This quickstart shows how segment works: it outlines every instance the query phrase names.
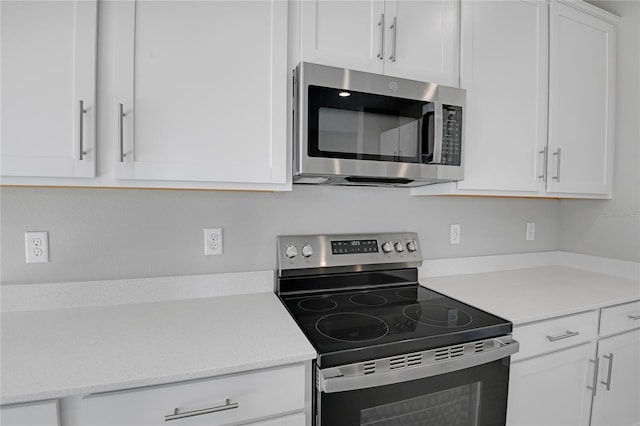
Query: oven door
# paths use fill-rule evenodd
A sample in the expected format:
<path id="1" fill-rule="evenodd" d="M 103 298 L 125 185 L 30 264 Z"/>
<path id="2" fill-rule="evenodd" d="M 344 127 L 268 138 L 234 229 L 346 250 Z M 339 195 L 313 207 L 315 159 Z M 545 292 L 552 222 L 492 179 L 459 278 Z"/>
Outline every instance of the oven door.
<path id="1" fill-rule="evenodd" d="M 419 366 L 386 371 L 381 373 L 365 374 L 358 377 L 324 377 L 325 374 L 335 374 L 335 369 L 318 370 L 316 397 L 316 421 L 318 426 L 338 425 L 343 426 L 422 426 L 427 425 L 450 426 L 505 426 L 510 360 L 510 355 L 518 350 L 518 343 L 510 339 L 498 350 L 441 361 L 427 361 Z"/>

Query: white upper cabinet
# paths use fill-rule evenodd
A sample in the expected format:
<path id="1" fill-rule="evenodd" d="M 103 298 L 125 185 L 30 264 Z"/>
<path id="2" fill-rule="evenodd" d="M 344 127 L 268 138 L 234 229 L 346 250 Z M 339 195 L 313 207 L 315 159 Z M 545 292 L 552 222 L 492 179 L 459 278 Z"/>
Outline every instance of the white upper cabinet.
<path id="1" fill-rule="evenodd" d="M 455 87 L 459 87 L 459 59 L 460 31 L 459 22 L 460 10 L 459 1 L 448 0 L 417 1 L 413 0 L 385 1 L 385 22 L 387 26 L 385 37 L 385 49 L 384 74 L 397 77 L 437 83 Z"/>
<path id="2" fill-rule="evenodd" d="M 551 30 L 549 136 L 548 191 L 554 193 L 612 194 L 613 167 L 615 78 L 615 51 L 616 41 L 614 24 L 595 15 L 598 10 L 593 8 L 583 9 L 575 8 L 573 3 L 552 3 L 550 13 Z"/>
<path id="3" fill-rule="evenodd" d="M 615 24 L 619 18 L 582 1 L 505 0 L 501 1 L 463 1 L 461 7 L 462 30 L 461 47 L 461 87 L 467 89 L 467 106 L 464 116 L 464 181 L 411 189 L 413 195 L 436 195 L 443 194 L 588 198 L 610 198 L 612 193 L 614 130 L 615 63 Z"/>
<path id="4" fill-rule="evenodd" d="M 302 61 L 382 74 L 383 70 L 382 52 L 384 47 L 383 36 L 386 27 L 383 22 L 384 18 L 384 2 L 375 0 L 361 1 L 343 1 L 309 0 L 300 2 L 301 23 L 300 56 Z"/>
<path id="5" fill-rule="evenodd" d="M 59 1 L 20 1 L 4 0 L 0 2 L 1 36 L 1 103 L 2 119 L 0 143 L 2 148 L 0 172 L 1 176 L 95 177 L 96 151 L 96 105 L 95 101 L 96 69 L 97 0 Z"/>
<path id="6" fill-rule="evenodd" d="M 463 67 L 461 73 L 461 84 L 467 91 L 467 107 L 465 117 L 465 145 L 464 156 L 465 180 L 458 182 L 457 188 L 476 190 L 534 191 L 544 189 L 543 179 L 539 178 L 544 169 L 544 157 L 537 154 L 545 148 L 547 141 L 547 80 L 548 58 L 548 14 L 546 1 L 464 1 L 462 5 L 463 27 Z"/>
<path id="7" fill-rule="evenodd" d="M 116 177 L 120 179 L 265 184 L 285 184 L 287 180 L 287 1 L 123 1 L 118 4 L 116 103 L 112 106 L 115 118 L 116 134 Z"/>
<path id="8" fill-rule="evenodd" d="M 459 2 L 450 0 L 418 1 L 368 1 L 302 0 L 300 4 L 300 60 L 304 61 L 410 79 L 433 82 L 457 87 L 459 80 Z"/>

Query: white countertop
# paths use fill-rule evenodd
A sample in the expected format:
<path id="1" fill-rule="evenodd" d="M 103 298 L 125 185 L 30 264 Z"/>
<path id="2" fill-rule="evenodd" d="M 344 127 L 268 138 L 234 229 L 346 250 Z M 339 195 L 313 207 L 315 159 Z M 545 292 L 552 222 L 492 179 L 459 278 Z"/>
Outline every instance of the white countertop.
<path id="1" fill-rule="evenodd" d="M 316 357 L 315 351 L 273 292 L 273 270 L 257 272 L 109 281 L 2 286 L 0 404 L 7 404 L 94 393 L 198 379 L 306 361 Z M 493 256 L 426 261 L 421 273 L 421 284 L 520 324 L 640 299 L 639 279 L 627 279 L 583 270 L 595 266 L 636 277 L 639 269 L 637 264 L 559 253 L 536 253 L 532 254 Z M 579 269 L 562 266 L 547 266 L 551 262 L 576 263 L 587 267 Z"/>
<path id="2" fill-rule="evenodd" d="M 316 353 L 273 292 L 119 305 L 82 307 L 16 312 L 3 312 L 1 325 L 2 349 L 1 403 L 6 404 L 115 390 L 203 378 L 305 361 L 315 358 Z"/>
<path id="3" fill-rule="evenodd" d="M 640 299 L 640 282 L 562 266 L 545 267 L 471 274 L 420 278 L 422 285 L 488 311 L 511 321 L 516 325 L 632 301 Z"/>

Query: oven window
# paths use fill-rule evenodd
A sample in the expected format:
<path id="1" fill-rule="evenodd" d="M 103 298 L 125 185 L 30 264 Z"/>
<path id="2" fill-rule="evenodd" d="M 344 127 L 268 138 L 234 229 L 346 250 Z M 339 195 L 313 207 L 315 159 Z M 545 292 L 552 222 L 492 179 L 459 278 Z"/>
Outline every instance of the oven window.
<path id="1" fill-rule="evenodd" d="M 433 114 L 433 104 L 424 101 L 410 100 L 323 87 L 309 86 L 308 138 L 309 142 L 309 155 L 315 157 L 373 160 L 380 161 L 411 162 L 415 163 L 427 161 L 421 150 L 429 144 L 424 143 L 430 132 L 428 127 L 433 121 L 429 119 Z"/>
<path id="2" fill-rule="evenodd" d="M 399 425 L 408 426 L 436 425 L 443 426 L 469 426 L 478 424 L 481 382 L 477 382 L 472 384 L 460 386 L 442 391 L 422 396 L 373 407 L 361 410 L 360 426 L 395 426 Z"/>
<path id="3" fill-rule="evenodd" d="M 509 357 L 473 367 L 457 370 L 434 376 L 386 385 L 376 386 L 333 393 L 315 392 L 317 420 L 316 426 L 410 426 L 414 425 L 461 426 L 504 426 L 506 421 L 507 400 L 510 362 Z"/>

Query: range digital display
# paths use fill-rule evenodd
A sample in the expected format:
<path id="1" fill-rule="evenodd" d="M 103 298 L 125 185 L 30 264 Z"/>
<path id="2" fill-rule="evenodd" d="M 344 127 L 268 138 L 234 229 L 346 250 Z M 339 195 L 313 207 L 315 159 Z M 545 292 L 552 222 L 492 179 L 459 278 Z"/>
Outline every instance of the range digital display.
<path id="1" fill-rule="evenodd" d="M 331 241 L 332 254 L 336 255 L 345 254 L 374 253 L 378 253 L 378 245 L 377 240 L 373 239 L 369 240 L 359 240 L 337 241 Z"/>

